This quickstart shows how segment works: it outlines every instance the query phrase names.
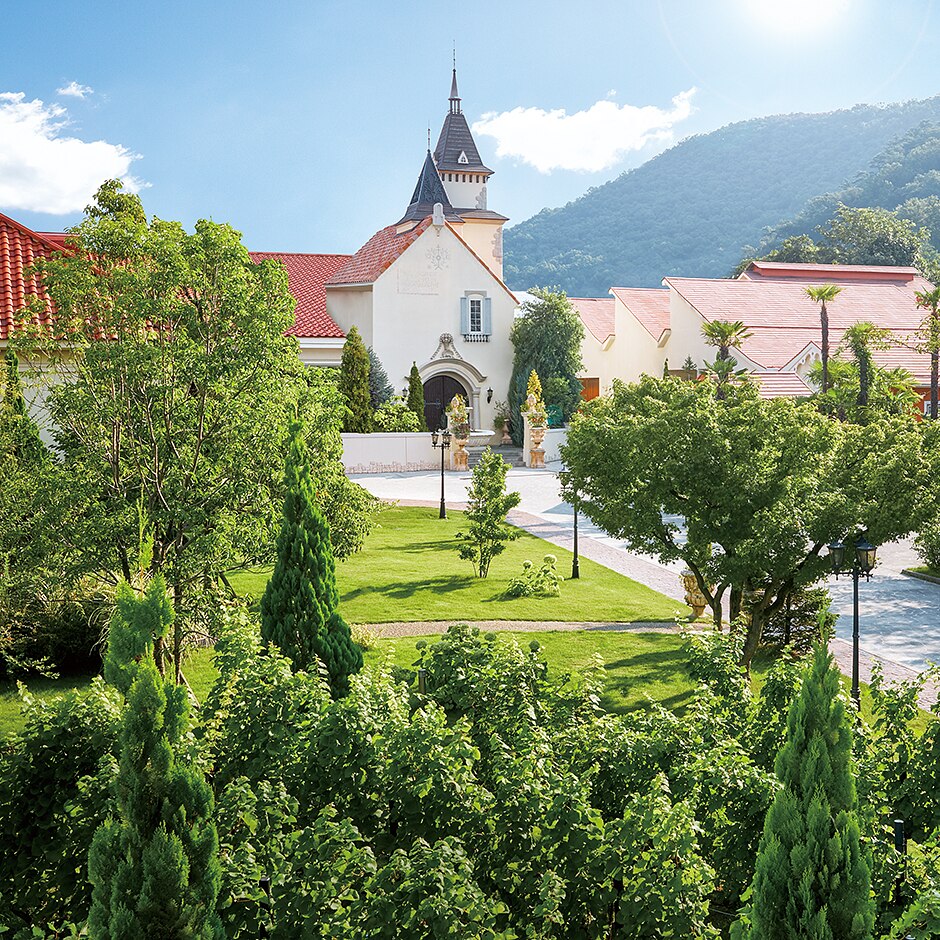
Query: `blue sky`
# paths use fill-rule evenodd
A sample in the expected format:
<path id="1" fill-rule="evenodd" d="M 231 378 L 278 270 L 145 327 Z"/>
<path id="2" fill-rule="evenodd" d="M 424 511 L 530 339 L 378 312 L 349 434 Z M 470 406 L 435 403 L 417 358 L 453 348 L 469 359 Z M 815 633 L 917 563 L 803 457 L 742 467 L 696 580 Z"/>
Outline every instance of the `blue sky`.
<path id="1" fill-rule="evenodd" d="M 817 111 L 940 94 L 940 12 L 931 0 L 663 0 L 529 0 L 464 3 L 292 0 L 267 4 L 164 0 L 154 3 L 48 1 L 37 16 L 35 4 L 8 4 L 0 37 L 0 210 L 39 230 L 58 230 L 77 221 L 97 182 L 109 175 L 125 176 L 138 186 L 148 212 L 190 225 L 201 216 L 233 223 L 254 250 L 350 252 L 404 211 L 424 157 L 429 123 L 435 142 L 447 105 L 452 49 L 456 41 L 460 93 L 484 160 L 496 173 L 490 184 L 489 206 L 519 222 L 547 206 L 557 206 L 637 165 L 679 139 L 736 121 L 780 112 Z"/>

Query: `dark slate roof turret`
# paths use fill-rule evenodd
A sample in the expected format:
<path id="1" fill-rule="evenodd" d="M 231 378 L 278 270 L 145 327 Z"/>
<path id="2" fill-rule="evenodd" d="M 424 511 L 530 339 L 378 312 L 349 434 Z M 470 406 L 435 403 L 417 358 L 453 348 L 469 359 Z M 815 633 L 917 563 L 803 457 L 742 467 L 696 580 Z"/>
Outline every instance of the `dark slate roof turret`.
<path id="1" fill-rule="evenodd" d="M 417 221 L 432 215 L 434 203 L 442 203 L 446 220 L 453 222 L 462 222 L 460 218 L 453 210 L 437 170 L 429 149 L 413 194 L 411 202 L 406 212 L 398 224 L 407 221 Z"/>
<path id="2" fill-rule="evenodd" d="M 450 171 L 483 173 L 490 174 L 494 172 L 483 164 L 466 119 L 461 110 L 461 101 L 457 89 L 456 71 L 454 68 L 450 98 L 450 109 L 445 118 L 437 145 L 434 152 L 434 157 L 438 170 L 444 172 Z"/>

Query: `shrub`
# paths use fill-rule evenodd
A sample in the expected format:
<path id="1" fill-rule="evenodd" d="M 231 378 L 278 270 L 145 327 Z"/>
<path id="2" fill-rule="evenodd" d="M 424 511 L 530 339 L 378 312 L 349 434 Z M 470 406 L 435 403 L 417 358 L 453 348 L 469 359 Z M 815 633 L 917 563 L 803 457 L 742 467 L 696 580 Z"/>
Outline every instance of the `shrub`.
<path id="1" fill-rule="evenodd" d="M 374 431 L 389 433 L 398 432 L 417 432 L 423 429 L 417 416 L 400 397 L 394 397 L 377 409 L 374 415 Z"/>
<path id="2" fill-rule="evenodd" d="M 828 642 L 834 631 L 837 615 L 831 611 L 831 597 L 825 587 L 795 592 L 788 605 L 766 620 L 762 634 L 762 642 L 769 645 L 782 646 L 786 643 L 788 632 L 790 644 L 797 653 L 807 653 L 820 642 Z M 789 631 L 786 625 L 789 619 Z"/>
<path id="3" fill-rule="evenodd" d="M 504 551 L 506 542 L 519 538 L 519 532 L 505 522 L 508 511 L 518 505 L 521 498 L 518 492 L 506 493 L 506 476 L 509 466 L 501 457 L 487 448 L 472 472 L 471 483 L 468 489 L 468 502 L 466 511 L 467 531 L 457 533 L 458 549 L 461 558 L 471 561 L 479 578 L 487 578 L 492 559 Z"/>
<path id="4" fill-rule="evenodd" d="M 915 539 L 915 547 L 923 562 L 935 571 L 940 573 L 940 515 L 923 527 Z"/>
<path id="5" fill-rule="evenodd" d="M 420 377 L 420 373 L 414 361 L 409 374 L 408 395 L 407 403 L 409 409 L 414 413 L 419 422 L 421 430 L 427 430 L 425 414 L 423 384 Z"/>
<path id="6" fill-rule="evenodd" d="M 557 558 L 551 554 L 546 554 L 543 558 L 542 564 L 536 569 L 530 560 L 523 561 L 523 571 L 521 575 L 510 579 L 506 591 L 506 595 L 511 598 L 535 596 L 540 597 L 560 596 L 560 584 L 563 579 L 556 570 Z"/>
<path id="7" fill-rule="evenodd" d="M 369 379 L 370 401 L 373 411 L 389 402 L 392 398 L 394 393 L 386 371 L 371 345 L 368 349 L 369 365 Z"/>
<path id="8" fill-rule="evenodd" d="M 370 393 L 370 370 L 369 355 L 355 326 L 350 329 L 343 347 L 339 381 L 339 389 L 345 400 L 347 411 L 343 429 L 348 433 L 369 433 L 372 428 L 372 409 Z"/>

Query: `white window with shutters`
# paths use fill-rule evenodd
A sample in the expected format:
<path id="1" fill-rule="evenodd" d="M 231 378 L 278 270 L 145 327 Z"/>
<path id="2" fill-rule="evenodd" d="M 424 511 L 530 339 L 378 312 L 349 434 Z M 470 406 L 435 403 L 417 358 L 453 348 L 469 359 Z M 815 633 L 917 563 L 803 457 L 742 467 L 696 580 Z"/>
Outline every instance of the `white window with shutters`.
<path id="1" fill-rule="evenodd" d="M 460 300 L 461 308 L 461 325 L 460 332 L 466 342 L 488 342 L 492 332 L 492 299 L 483 292 L 468 291 Z"/>

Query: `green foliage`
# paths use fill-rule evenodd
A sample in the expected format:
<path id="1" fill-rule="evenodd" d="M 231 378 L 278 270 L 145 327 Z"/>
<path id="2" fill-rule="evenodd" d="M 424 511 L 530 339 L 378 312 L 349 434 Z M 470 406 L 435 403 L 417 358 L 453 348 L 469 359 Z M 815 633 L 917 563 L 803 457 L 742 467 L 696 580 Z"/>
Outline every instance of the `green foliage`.
<path id="1" fill-rule="evenodd" d="M 841 694 L 840 678 L 826 649 L 819 646 L 788 716 L 787 740 L 777 757 L 776 772 L 783 785 L 768 813 L 756 863 L 750 905 L 751 939 L 805 936 L 840 938 L 871 938 L 874 919 L 873 905 L 869 895 L 871 875 L 870 850 L 862 845 L 857 814 L 857 800 L 851 761 L 852 737 Z"/>
<path id="2" fill-rule="evenodd" d="M 556 597 L 560 595 L 560 585 L 563 578 L 557 573 L 557 557 L 551 554 L 546 554 L 543 558 L 542 564 L 536 569 L 530 560 L 523 561 L 523 571 L 521 575 L 510 579 L 506 591 L 506 596 L 511 598 L 524 597 Z"/>
<path id="3" fill-rule="evenodd" d="M 387 373 L 373 347 L 368 347 L 370 404 L 374 411 L 391 401 L 394 391 L 389 380 Z"/>
<path id="4" fill-rule="evenodd" d="M 295 670 L 311 669 L 318 658 L 326 666 L 334 692 L 340 696 L 348 690 L 348 676 L 362 667 L 362 652 L 352 641 L 348 626 L 337 611 L 338 599 L 335 582 L 335 564 L 330 543 L 329 526 L 316 505 L 301 426 L 296 424 L 292 430 L 290 449 L 285 471 L 285 499 L 282 526 L 277 542 L 277 559 L 273 573 L 261 601 L 262 638 L 275 646 L 290 660 Z"/>
<path id="5" fill-rule="evenodd" d="M 344 398 L 347 408 L 343 429 L 347 433 L 369 433 L 372 429 L 372 410 L 370 387 L 370 359 L 357 328 L 353 326 L 349 331 L 343 347 L 340 370 L 339 389 Z"/>
<path id="6" fill-rule="evenodd" d="M 417 432 L 423 429 L 423 426 L 414 412 L 401 397 L 394 397 L 377 409 L 374 414 L 374 430 L 387 433 L 398 432 Z"/>
<path id="7" fill-rule="evenodd" d="M 85 920 L 92 899 L 84 863 L 94 833 L 112 809 L 110 786 L 116 771 L 117 731 L 120 712 L 115 694 L 98 678 L 86 689 L 43 703 L 22 692 L 26 727 L 15 738 L 9 739 L 0 755 L 0 840 L 5 850 L 0 855 L 0 922 L 13 930 L 39 924 Z"/>
<path id="8" fill-rule="evenodd" d="M 940 514 L 925 523 L 920 530 L 915 539 L 915 548 L 925 564 L 936 570 L 940 571 Z"/>
<path id="9" fill-rule="evenodd" d="M 520 413 L 529 392 L 527 387 L 532 371 L 547 384 L 551 381 L 552 397 L 551 403 L 562 409 L 562 420 L 567 421 L 581 403 L 581 384 L 577 377 L 582 368 L 581 345 L 584 335 L 584 328 L 579 317 L 563 291 L 533 287 L 530 292 L 535 299 L 525 302 L 513 323 L 510 335 L 514 348 L 514 358 L 508 398 L 510 429 L 515 444 L 521 444 L 523 428 Z M 541 383 L 536 398 L 542 401 Z"/>
<path id="10" fill-rule="evenodd" d="M 762 641 L 768 645 L 783 646 L 788 642 L 797 653 L 806 653 L 819 643 L 827 643 L 834 633 L 837 616 L 831 609 L 831 598 L 826 588 L 811 588 L 794 593 L 777 612 L 768 618 L 764 628 Z"/>
<path id="11" fill-rule="evenodd" d="M 644 377 L 638 384 L 615 383 L 611 394 L 590 403 L 573 419 L 563 451 L 565 486 L 578 489 L 581 509 L 610 535 L 626 541 L 633 550 L 655 554 L 665 563 L 680 560 L 698 574 L 713 611 L 726 590 L 748 598 L 749 621 L 741 660 L 751 661 L 767 618 L 779 612 L 792 592 L 812 586 L 827 574 L 824 545 L 866 525 L 879 545 L 919 526 L 930 487 L 930 460 L 922 434 L 912 420 L 872 414 L 866 427 L 829 420 L 811 404 L 785 400 L 763 401 L 751 385 L 727 386 L 723 402 L 709 383 L 688 383 Z M 675 516 L 685 517 L 686 537 L 681 540 Z"/>
<path id="12" fill-rule="evenodd" d="M 408 378 L 408 397 L 407 401 L 408 407 L 415 415 L 418 419 L 421 431 L 426 429 L 424 404 L 424 395 L 423 386 L 418 369 L 414 360 Z"/>
<path id="13" fill-rule="evenodd" d="M 718 349 L 717 359 L 725 361 L 730 359 L 730 349 L 734 348 L 739 349 L 745 340 L 753 336 L 742 321 L 715 320 L 703 323 L 701 329 L 706 344 Z"/>
<path id="14" fill-rule="evenodd" d="M 779 115 L 736 123 L 707 134 L 691 136 L 652 159 L 560 208 L 546 209 L 505 232 L 505 278 L 512 289 L 527 290 L 532 284 L 561 283 L 572 297 L 605 297 L 612 284 L 660 288 L 663 274 L 722 278 L 741 254 L 765 254 L 745 247 L 759 244 L 765 229 L 793 216 L 803 208 L 817 209 L 797 226 L 784 228 L 769 247 L 787 235 L 810 231 L 832 217 L 836 203 L 893 207 L 896 200 L 909 203 L 903 212 L 914 219 L 914 198 L 937 194 L 936 129 L 927 129 L 918 141 L 899 146 L 898 139 L 922 122 L 940 121 L 940 103 L 934 98 L 886 106 L 868 104 L 830 113 Z M 862 194 L 857 202 L 840 188 L 864 171 L 879 153 L 873 172 L 882 182 L 883 193 Z M 928 204 L 919 210 L 934 218 L 940 210 Z M 686 222 L 677 228 L 677 214 L 684 214 Z M 831 191 L 836 196 L 813 199 Z"/>
<path id="15" fill-rule="evenodd" d="M 518 492 L 506 493 L 506 476 L 509 466 L 499 455 L 486 448 L 472 472 L 470 485 L 467 491 L 468 500 L 465 515 L 467 526 L 466 532 L 457 532 L 458 548 L 460 557 L 472 563 L 478 577 L 486 579 L 493 559 L 504 551 L 506 542 L 518 538 L 518 530 L 506 524 L 507 512 L 519 504 L 521 497 Z"/>
<path id="16" fill-rule="evenodd" d="M 213 795 L 203 775 L 191 762 L 178 759 L 189 723 L 185 689 L 163 679 L 153 661 L 153 641 L 166 635 L 174 615 L 161 576 L 156 576 L 141 599 L 125 582 L 119 586 L 105 661 L 105 677 L 124 695 L 126 702 L 118 733 L 119 767 L 114 786 L 114 814 L 96 831 L 87 860 L 93 899 L 88 920 L 90 935 L 120 940 L 149 936 L 221 939 L 225 935 L 215 909 L 220 883 L 217 830 L 213 818 Z"/>

